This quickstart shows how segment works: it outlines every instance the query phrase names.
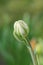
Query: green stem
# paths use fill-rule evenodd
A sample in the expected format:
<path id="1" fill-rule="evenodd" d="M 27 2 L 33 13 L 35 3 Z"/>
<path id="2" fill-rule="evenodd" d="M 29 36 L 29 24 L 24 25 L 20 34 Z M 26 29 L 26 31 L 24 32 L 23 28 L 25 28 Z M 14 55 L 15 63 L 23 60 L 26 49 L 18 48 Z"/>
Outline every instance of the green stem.
<path id="1" fill-rule="evenodd" d="M 27 43 L 29 42 L 24 38 L 24 40 L 26 44 L 26 46 L 29 51 L 30 52 L 33 64 L 34 65 L 38 65 L 36 57 L 34 53 L 30 44 L 31 43 Z"/>
<path id="2" fill-rule="evenodd" d="M 37 59 L 38 65 L 40 65 L 39 58 L 39 57 L 36 53 L 36 57 Z"/>

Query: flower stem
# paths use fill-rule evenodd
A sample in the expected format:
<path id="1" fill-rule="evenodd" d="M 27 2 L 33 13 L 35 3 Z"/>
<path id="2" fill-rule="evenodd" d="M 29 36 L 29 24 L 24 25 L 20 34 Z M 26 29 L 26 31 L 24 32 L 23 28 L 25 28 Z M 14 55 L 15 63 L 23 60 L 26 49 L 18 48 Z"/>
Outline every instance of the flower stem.
<path id="1" fill-rule="evenodd" d="M 38 63 L 35 55 L 33 50 L 32 49 L 31 44 L 30 46 L 30 41 L 28 44 L 28 42 L 24 37 L 24 40 L 26 44 L 26 46 L 30 53 L 32 59 L 33 65 L 38 65 Z"/>
<path id="2" fill-rule="evenodd" d="M 40 65 L 39 58 L 39 57 L 36 53 L 36 57 L 37 59 L 38 65 Z"/>

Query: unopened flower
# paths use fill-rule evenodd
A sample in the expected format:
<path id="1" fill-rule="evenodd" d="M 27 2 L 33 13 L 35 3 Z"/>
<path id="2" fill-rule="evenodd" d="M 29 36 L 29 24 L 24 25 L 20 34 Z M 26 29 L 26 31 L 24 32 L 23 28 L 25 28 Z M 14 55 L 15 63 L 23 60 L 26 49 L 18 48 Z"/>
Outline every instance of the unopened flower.
<path id="1" fill-rule="evenodd" d="M 14 25 L 14 29 L 13 33 L 14 37 L 18 40 L 23 41 L 23 38 L 26 38 L 29 32 L 29 29 L 27 24 L 22 20 L 19 20 L 15 22 Z"/>
<path id="2" fill-rule="evenodd" d="M 41 54 L 43 54 L 43 44 L 39 43 L 40 44 L 37 44 L 35 49 L 36 53 L 40 55 Z"/>

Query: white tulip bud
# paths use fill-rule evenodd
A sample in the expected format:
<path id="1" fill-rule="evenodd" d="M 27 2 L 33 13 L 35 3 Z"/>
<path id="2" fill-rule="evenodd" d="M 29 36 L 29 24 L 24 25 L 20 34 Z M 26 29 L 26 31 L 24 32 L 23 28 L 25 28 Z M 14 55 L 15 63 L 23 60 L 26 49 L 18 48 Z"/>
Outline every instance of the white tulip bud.
<path id="1" fill-rule="evenodd" d="M 27 24 L 22 20 L 19 20 L 15 22 L 14 25 L 14 30 L 13 34 L 17 40 L 23 41 L 24 36 L 26 38 L 29 32 L 29 29 Z"/>

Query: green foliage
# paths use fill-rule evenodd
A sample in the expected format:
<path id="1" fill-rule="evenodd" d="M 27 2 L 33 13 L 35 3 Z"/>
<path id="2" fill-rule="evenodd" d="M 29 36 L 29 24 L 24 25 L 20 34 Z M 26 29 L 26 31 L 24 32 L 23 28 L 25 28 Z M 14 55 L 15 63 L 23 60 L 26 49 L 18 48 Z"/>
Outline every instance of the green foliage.
<path id="1" fill-rule="evenodd" d="M 28 36 L 29 39 L 36 38 L 36 39 L 40 37 L 41 38 L 43 39 L 43 0 L 0 0 L 0 55 L 1 53 L 0 58 L 2 55 L 2 60 L 4 57 L 4 60 L 6 64 L 7 65 L 32 65 L 32 62 L 30 54 L 27 49 L 24 43 L 19 42 L 14 38 L 13 33 L 13 29 L 14 23 L 16 20 L 20 20 L 21 19 L 22 20 L 23 19 L 28 25 L 30 29 L 29 28 L 30 32 Z M 40 61 L 42 64 L 42 56 L 40 57 L 41 61 Z M 0 59 L 1 61 L 1 57 Z"/>

